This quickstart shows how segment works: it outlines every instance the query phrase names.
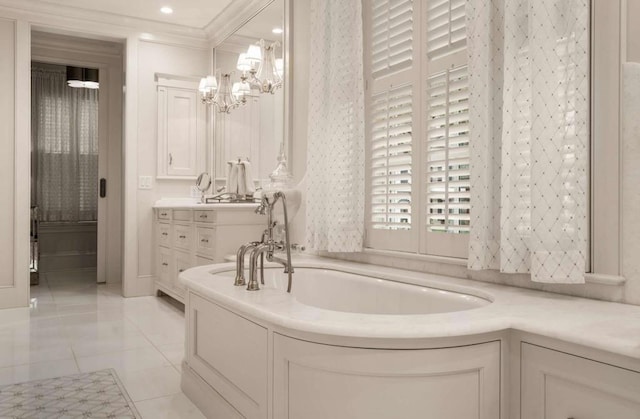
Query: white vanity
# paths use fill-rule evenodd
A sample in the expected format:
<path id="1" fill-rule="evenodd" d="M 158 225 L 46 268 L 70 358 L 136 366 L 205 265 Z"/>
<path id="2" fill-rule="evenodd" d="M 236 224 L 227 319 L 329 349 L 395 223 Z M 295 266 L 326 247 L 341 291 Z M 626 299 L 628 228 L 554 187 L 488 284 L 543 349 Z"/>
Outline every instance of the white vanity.
<path id="1" fill-rule="evenodd" d="M 191 267 L 216 263 L 224 261 L 225 256 L 234 254 L 241 244 L 260 239 L 266 223 L 265 217 L 253 213 L 258 204 L 244 203 L 199 204 L 178 201 L 158 201 L 154 207 L 155 222 L 157 278 L 154 291 L 164 293 L 184 303 L 185 289 L 178 281 L 178 274 Z"/>

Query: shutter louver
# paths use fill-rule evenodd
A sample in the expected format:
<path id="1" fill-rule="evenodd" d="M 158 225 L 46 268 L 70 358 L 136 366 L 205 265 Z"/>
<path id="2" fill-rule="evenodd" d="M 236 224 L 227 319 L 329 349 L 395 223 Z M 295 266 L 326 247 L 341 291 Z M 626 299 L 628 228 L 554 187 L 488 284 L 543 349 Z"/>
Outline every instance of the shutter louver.
<path id="1" fill-rule="evenodd" d="M 466 47 L 466 29 L 465 0 L 436 0 L 430 2 L 427 12 L 427 54 L 430 59 L 435 59 Z"/>
<path id="2" fill-rule="evenodd" d="M 371 161 L 371 224 L 374 229 L 399 230 L 411 230 L 411 212 L 412 190 L 411 168 L 412 162 L 412 89 L 411 84 L 372 96 L 370 143 Z"/>
<path id="3" fill-rule="evenodd" d="M 413 58 L 413 0 L 373 0 L 373 7 L 371 49 L 372 53 L 371 60 L 371 69 L 373 78 L 376 79 L 411 67 Z"/>
<path id="4" fill-rule="evenodd" d="M 427 227 L 430 232 L 468 233 L 470 226 L 469 132 L 468 75 L 466 66 L 461 66 L 429 77 L 427 81 L 426 99 L 427 109 Z"/>

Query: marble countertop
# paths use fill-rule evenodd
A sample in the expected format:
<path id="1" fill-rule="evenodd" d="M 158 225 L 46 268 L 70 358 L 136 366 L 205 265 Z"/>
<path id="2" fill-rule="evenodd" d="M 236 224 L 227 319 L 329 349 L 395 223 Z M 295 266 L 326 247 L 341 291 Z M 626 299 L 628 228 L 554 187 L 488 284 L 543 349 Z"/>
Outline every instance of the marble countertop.
<path id="1" fill-rule="evenodd" d="M 232 203 L 228 202 L 222 203 L 213 203 L 203 204 L 199 202 L 199 199 L 162 199 L 155 202 L 153 206 L 154 209 L 200 209 L 204 210 L 209 209 L 255 209 L 260 204 L 255 202 L 239 203 Z"/>
<path id="2" fill-rule="evenodd" d="M 231 281 L 213 274 L 236 269 L 234 263 L 226 263 L 193 268 L 181 273 L 181 281 L 197 293 L 235 309 L 283 328 L 311 334 L 366 339 L 419 339 L 469 336 L 515 329 L 634 358 L 640 359 L 640 306 L 627 305 L 556 294 L 463 279 L 316 257 L 299 257 L 294 260 L 294 266 L 343 270 L 354 273 L 475 295 L 493 301 L 486 306 L 469 310 L 445 313 L 410 315 L 386 315 L 351 313 L 332 311 L 301 304 L 291 295 L 275 289 L 264 288 L 258 292 L 248 292 L 242 287 L 234 287 Z"/>

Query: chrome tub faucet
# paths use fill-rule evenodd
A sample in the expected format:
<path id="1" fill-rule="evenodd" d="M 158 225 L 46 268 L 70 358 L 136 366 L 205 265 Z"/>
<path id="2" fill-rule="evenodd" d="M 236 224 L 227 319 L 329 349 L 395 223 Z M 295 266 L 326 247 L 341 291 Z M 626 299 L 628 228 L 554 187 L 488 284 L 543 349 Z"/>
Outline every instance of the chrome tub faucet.
<path id="1" fill-rule="evenodd" d="M 239 286 L 247 285 L 247 290 L 252 291 L 256 291 L 260 289 L 258 279 L 258 258 L 260 258 L 260 283 L 264 284 L 264 262 L 265 256 L 268 262 L 275 262 L 284 266 L 284 272 L 288 274 L 287 292 L 291 292 L 292 282 L 292 275 L 294 271 L 291 260 L 291 248 L 286 200 L 285 194 L 280 191 L 274 193 L 271 199 L 265 194 L 263 194 L 259 207 L 254 211 L 258 214 L 267 215 L 267 228 L 263 233 L 261 242 L 252 242 L 242 245 L 237 252 L 236 271 L 236 276 L 234 285 Z M 275 204 L 280 200 L 283 207 L 284 219 L 283 227 L 284 231 L 284 240 L 275 241 L 274 232 L 278 222 L 273 220 L 273 211 Z M 249 265 L 249 281 L 247 284 L 244 277 L 244 259 L 247 252 L 250 256 Z M 275 252 L 286 251 L 286 259 L 275 256 Z"/>

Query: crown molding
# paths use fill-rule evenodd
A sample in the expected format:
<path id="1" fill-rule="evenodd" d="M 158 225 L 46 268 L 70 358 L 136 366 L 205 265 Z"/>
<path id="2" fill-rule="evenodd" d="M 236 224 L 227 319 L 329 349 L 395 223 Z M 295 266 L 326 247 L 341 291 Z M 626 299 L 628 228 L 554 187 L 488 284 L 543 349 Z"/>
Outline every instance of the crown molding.
<path id="1" fill-rule="evenodd" d="M 33 31 L 32 34 L 32 48 L 44 48 L 56 50 L 67 50 L 71 48 L 79 52 L 105 56 L 120 57 L 123 55 L 124 47 L 122 43 L 113 42 L 93 39 L 86 39 L 70 38 L 69 36 L 61 34 Z"/>
<path id="2" fill-rule="evenodd" d="M 239 29 L 243 25 L 259 13 L 275 0 L 238 0 L 232 2 L 205 27 L 204 31 L 213 46 L 217 46 L 219 44 Z"/>
<path id="3" fill-rule="evenodd" d="M 22 0 L 0 0 L 0 16 L 15 19 L 23 19 L 29 21 L 36 30 L 70 35 L 79 33 L 93 34 L 94 39 L 119 40 L 132 36 L 138 36 L 143 40 L 160 42 L 165 40 L 176 45 L 186 45 L 204 48 L 209 46 L 207 35 L 203 29 L 195 28 L 133 17 L 124 16 L 106 12 L 102 12 L 57 5 L 44 2 L 26 2 Z M 149 39 L 145 39 L 144 35 L 147 35 Z"/>

